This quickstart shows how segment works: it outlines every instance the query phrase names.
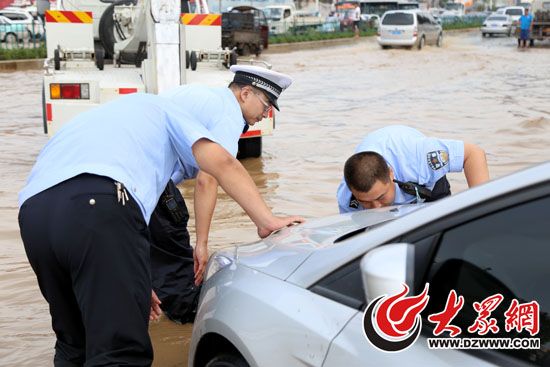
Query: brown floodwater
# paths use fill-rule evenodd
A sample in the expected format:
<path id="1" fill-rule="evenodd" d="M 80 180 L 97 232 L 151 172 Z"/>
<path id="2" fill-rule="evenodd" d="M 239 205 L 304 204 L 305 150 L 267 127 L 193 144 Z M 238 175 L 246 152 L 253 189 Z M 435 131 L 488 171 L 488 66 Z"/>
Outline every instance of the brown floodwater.
<path id="1" fill-rule="evenodd" d="M 550 48 L 548 44 L 532 49 L 517 51 L 514 38 L 481 39 L 479 32 L 460 32 L 446 35 L 444 48 L 427 47 L 423 50 L 381 50 L 372 39 L 362 39 L 353 44 L 319 49 L 265 55 L 261 57 L 273 64 L 275 69 L 292 75 L 295 83 L 282 95 L 275 134 L 265 139 L 263 157 L 243 161 L 268 204 L 279 214 L 298 214 L 311 218 L 337 213 L 335 191 L 340 180 L 343 163 L 364 135 L 375 129 L 392 124 L 408 124 L 432 136 L 459 139 L 478 144 L 486 150 L 491 176 L 495 178 L 550 158 Z M 41 70 L 0 74 L 0 304 L 0 366 L 46 366 L 52 364 L 54 339 L 47 305 L 41 296 L 33 272 L 28 264 L 20 238 L 17 222 L 17 192 L 22 188 L 38 153 L 47 140 L 42 130 L 41 109 Z M 257 240 L 254 227 L 241 209 L 226 195 L 220 192 L 210 239 L 211 250 Z M 156 355 L 155 366 L 185 366 L 191 328 L 163 319 L 150 327 Z M 450 180 L 455 192 L 467 188 L 463 174 L 451 174 Z M 187 182 L 181 189 L 192 209 L 192 184 Z"/>

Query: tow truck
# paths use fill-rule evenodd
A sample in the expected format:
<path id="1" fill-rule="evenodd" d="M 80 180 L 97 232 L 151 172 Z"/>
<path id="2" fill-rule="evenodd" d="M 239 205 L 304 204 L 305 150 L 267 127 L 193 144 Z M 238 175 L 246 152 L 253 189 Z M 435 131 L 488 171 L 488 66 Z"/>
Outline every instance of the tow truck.
<path id="1" fill-rule="evenodd" d="M 47 36 L 47 58 L 44 63 L 43 91 L 42 95 L 44 132 L 51 136 L 64 124 L 80 113 L 125 94 L 138 92 L 159 93 L 183 84 L 198 83 L 214 86 L 228 85 L 233 76 L 227 69 L 238 62 L 236 51 L 221 48 L 221 14 L 210 14 L 205 0 L 198 1 L 193 12 L 189 12 L 189 4 L 174 0 L 117 0 L 113 3 L 104 3 L 99 0 L 58 0 L 56 10 L 48 10 L 45 15 Z M 261 156 L 262 137 L 272 133 L 274 125 L 274 115 L 271 111 L 269 116 L 252 127 L 242 135 L 239 144 L 239 158 Z M 257 64 L 259 60 L 249 59 L 248 63 Z M 272 68 L 265 61 L 262 66 Z"/>

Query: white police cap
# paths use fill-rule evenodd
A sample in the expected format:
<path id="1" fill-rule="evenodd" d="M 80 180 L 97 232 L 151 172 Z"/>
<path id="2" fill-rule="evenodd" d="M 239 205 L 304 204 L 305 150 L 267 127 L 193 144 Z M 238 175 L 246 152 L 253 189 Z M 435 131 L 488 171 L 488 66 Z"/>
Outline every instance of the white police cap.
<path id="1" fill-rule="evenodd" d="M 233 65 L 229 68 L 231 72 L 236 73 L 232 82 L 253 86 L 264 91 L 272 104 L 279 111 L 277 100 L 282 92 L 291 85 L 292 79 L 287 75 L 270 70 L 262 67 L 247 65 Z"/>

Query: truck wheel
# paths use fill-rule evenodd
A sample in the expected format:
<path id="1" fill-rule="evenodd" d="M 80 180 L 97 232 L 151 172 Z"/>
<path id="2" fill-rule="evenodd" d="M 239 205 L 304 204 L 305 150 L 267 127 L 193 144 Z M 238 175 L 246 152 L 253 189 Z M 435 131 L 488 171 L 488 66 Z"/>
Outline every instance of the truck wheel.
<path id="1" fill-rule="evenodd" d="M 530 47 L 534 47 L 534 39 L 530 39 L 529 44 Z"/>
<path id="2" fill-rule="evenodd" d="M 105 54 L 105 50 L 104 52 L 103 48 L 98 48 L 95 53 L 95 61 L 96 65 L 99 70 L 104 70 Z"/>
<path id="3" fill-rule="evenodd" d="M 60 70 L 60 54 L 59 49 L 55 49 L 54 52 L 54 69 L 56 70 Z"/>
<path id="4" fill-rule="evenodd" d="M 443 43 L 443 38 L 442 34 L 439 34 L 437 39 L 436 46 L 438 47 L 442 47 Z"/>
<path id="5" fill-rule="evenodd" d="M 237 157 L 238 159 L 251 158 L 256 158 L 261 156 L 262 148 L 262 137 L 245 138 L 241 138 L 238 143 L 238 150 Z"/>
<path id="6" fill-rule="evenodd" d="M 197 56 L 195 51 L 191 51 L 190 56 L 190 67 L 192 71 L 195 71 L 197 67 Z"/>
<path id="7" fill-rule="evenodd" d="M 138 1 L 132 0 L 118 0 L 109 5 L 105 10 L 102 15 L 100 19 L 99 26 L 99 37 L 104 47 L 107 58 L 112 58 L 114 53 L 114 44 L 116 43 L 116 39 L 114 33 L 115 26 L 115 22 L 113 18 L 114 11 L 114 7 L 118 5 L 136 5 Z"/>
<path id="8" fill-rule="evenodd" d="M 240 356 L 235 355 L 231 354 L 221 354 L 223 355 L 216 356 L 206 363 L 206 367 L 249 367 L 248 363 Z"/>
<path id="9" fill-rule="evenodd" d="M 185 53 L 185 65 L 186 69 L 189 69 L 190 63 L 190 56 L 189 51 L 186 50 Z"/>

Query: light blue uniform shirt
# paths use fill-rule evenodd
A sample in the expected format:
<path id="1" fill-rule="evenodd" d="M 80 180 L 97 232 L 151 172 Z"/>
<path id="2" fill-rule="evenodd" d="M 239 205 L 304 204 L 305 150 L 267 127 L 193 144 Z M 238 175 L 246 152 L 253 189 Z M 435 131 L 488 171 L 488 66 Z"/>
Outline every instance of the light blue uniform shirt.
<path id="1" fill-rule="evenodd" d="M 227 87 L 217 88 L 212 88 L 200 85 L 189 85 L 185 86 L 181 86 L 160 94 L 161 97 L 169 99 L 181 107 L 210 131 L 218 139 L 218 143 L 224 147 L 232 156 L 236 157 L 238 149 L 238 140 L 244 128 L 245 124 L 241 109 L 233 94 Z M 185 162 L 179 161 L 175 168 L 171 178 L 176 184 L 188 179 L 196 178 L 198 172 L 198 168 Z"/>
<path id="2" fill-rule="evenodd" d="M 459 172 L 463 171 L 464 153 L 464 145 L 463 141 L 430 138 L 425 136 L 417 130 L 406 126 L 395 125 L 383 128 L 370 133 L 366 137 L 356 149 L 355 153 L 373 151 L 383 156 L 393 172 L 396 180 L 405 182 L 410 181 L 423 185 L 431 190 L 437 181 L 449 172 Z M 360 203 L 358 208 L 350 207 L 350 202 L 352 194 L 343 178 L 337 190 L 337 199 L 340 213 L 364 210 Z M 396 193 L 393 205 L 412 203 L 417 197 L 404 193 L 394 182 Z"/>
<path id="3" fill-rule="evenodd" d="M 25 186 L 19 195 L 19 205 L 23 204 L 27 199 L 59 183 L 83 173 L 89 173 L 109 177 L 124 184 L 129 194 L 138 202 L 147 223 L 168 181 L 178 166 L 187 175 L 197 174 L 198 166 L 192 153 L 192 145 L 201 138 L 206 138 L 221 145 L 232 154 L 236 155 L 236 145 L 244 124 L 240 107 L 232 92 L 227 88 L 212 89 L 196 86 L 178 87 L 164 97 L 142 93 L 125 96 L 79 115 L 62 127 L 43 148 Z M 187 103 L 191 105 L 192 101 L 182 102 L 183 93 L 192 99 L 205 104 L 202 108 L 206 111 L 200 118 L 194 116 L 195 111 L 186 111 Z M 190 88 L 179 95 L 176 90 Z M 216 120 L 220 115 L 225 118 Z M 231 126 L 220 126 L 227 123 Z"/>
<path id="4" fill-rule="evenodd" d="M 533 16 L 530 14 L 528 15 L 522 15 L 520 18 L 520 29 L 523 30 L 529 30 L 531 26 L 531 24 L 533 20 Z"/>

